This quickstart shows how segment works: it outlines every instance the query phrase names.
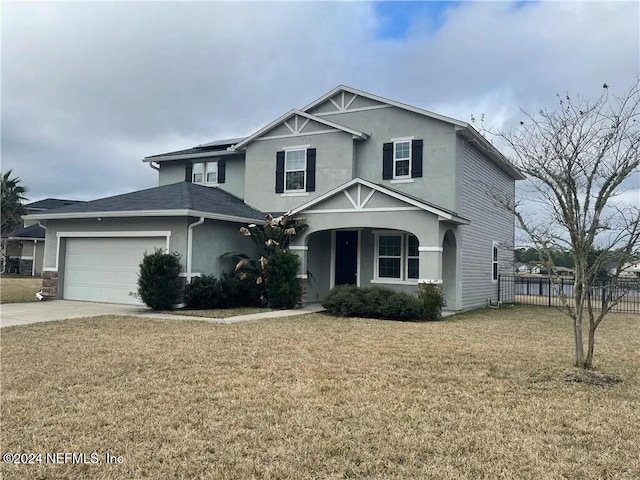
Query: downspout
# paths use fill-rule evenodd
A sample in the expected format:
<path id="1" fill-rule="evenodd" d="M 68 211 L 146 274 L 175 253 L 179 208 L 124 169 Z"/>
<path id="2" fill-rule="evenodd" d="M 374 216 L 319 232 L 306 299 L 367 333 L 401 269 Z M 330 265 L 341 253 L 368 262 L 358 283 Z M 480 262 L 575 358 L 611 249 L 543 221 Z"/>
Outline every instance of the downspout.
<path id="1" fill-rule="evenodd" d="M 148 163 L 149 167 L 150 167 L 155 170 L 159 172 L 160 171 L 160 167 L 153 164 L 153 162 L 150 162 Z"/>
<path id="2" fill-rule="evenodd" d="M 204 224 L 205 218 L 201 216 L 199 220 L 189 225 L 188 230 L 187 260 L 187 266 L 186 279 L 187 283 L 190 283 L 192 275 L 192 253 L 193 247 L 192 249 L 193 237 L 193 228 L 200 225 Z"/>

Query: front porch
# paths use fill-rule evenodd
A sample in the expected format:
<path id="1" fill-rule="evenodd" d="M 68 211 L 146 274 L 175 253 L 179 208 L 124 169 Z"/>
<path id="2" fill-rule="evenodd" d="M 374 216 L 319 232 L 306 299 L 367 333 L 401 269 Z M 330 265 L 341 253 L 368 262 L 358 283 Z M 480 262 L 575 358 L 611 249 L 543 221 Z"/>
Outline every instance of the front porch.
<path id="1" fill-rule="evenodd" d="M 361 287 L 382 286 L 409 293 L 415 292 L 419 283 L 429 283 L 441 285 L 447 301 L 447 310 L 460 310 L 461 300 L 454 227 L 438 232 L 438 243 L 434 244 L 410 231 L 383 227 L 367 227 L 363 226 L 315 231 L 306 235 L 304 244 L 298 244 L 290 247 L 301 259 L 300 277 L 306 285 L 306 302 L 321 302 L 335 285 L 349 284 Z"/>

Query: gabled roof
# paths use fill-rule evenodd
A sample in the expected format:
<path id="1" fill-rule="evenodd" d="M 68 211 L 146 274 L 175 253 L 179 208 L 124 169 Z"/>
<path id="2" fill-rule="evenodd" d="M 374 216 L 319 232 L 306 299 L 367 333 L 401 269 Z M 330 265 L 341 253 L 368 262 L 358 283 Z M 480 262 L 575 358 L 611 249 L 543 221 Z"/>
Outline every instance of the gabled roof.
<path id="1" fill-rule="evenodd" d="M 74 204 L 80 203 L 84 203 L 83 201 L 75 200 L 60 199 L 50 198 L 42 200 L 23 205 L 27 210 L 32 211 L 37 211 L 48 210 Z"/>
<path id="2" fill-rule="evenodd" d="M 181 182 L 105 198 L 26 216 L 29 220 L 46 220 L 76 218 L 118 217 L 190 216 L 196 216 L 220 220 L 261 223 L 264 219 L 263 213 L 247 205 L 239 198 L 223 190 L 213 187 L 207 187 L 187 182 Z"/>
<path id="3" fill-rule="evenodd" d="M 218 156 L 238 155 L 238 152 L 228 151 L 229 147 L 242 140 L 244 137 L 239 138 L 225 139 L 217 140 L 190 148 L 181 150 L 148 156 L 143 158 L 142 162 L 160 162 L 170 160 L 189 159 L 205 157 Z"/>
<path id="4" fill-rule="evenodd" d="M 18 229 L 12 232 L 8 235 L 6 239 L 11 240 L 33 240 L 44 239 L 46 232 L 44 228 L 38 224 L 34 224 L 27 227 Z"/>
<path id="5" fill-rule="evenodd" d="M 290 211 L 290 213 L 295 214 L 307 210 L 343 191 L 346 191 L 354 185 L 359 184 L 392 197 L 438 216 L 440 220 L 444 220 L 459 224 L 470 224 L 469 220 L 449 210 L 430 203 L 399 191 L 359 178 L 355 178 L 350 181 L 329 191 L 322 195 Z"/>
<path id="6" fill-rule="evenodd" d="M 293 109 L 288 112 L 246 138 L 237 144 L 233 146 L 234 150 L 242 149 L 249 143 L 280 124 L 284 122 L 295 115 L 298 115 L 308 119 L 327 126 L 350 134 L 360 139 L 365 139 L 370 138 L 368 134 L 364 133 L 325 119 L 297 109 Z"/>
<path id="7" fill-rule="evenodd" d="M 470 124 L 453 118 L 442 115 L 410 105 L 366 92 L 344 85 L 340 85 L 306 106 L 301 110 L 306 112 L 326 101 L 343 91 L 412 112 L 434 119 L 449 123 L 455 126 L 457 131 L 466 138 L 476 143 L 483 152 L 496 164 L 516 180 L 521 180 L 526 178 L 503 154 L 484 137 Z"/>
<path id="8" fill-rule="evenodd" d="M 316 100 L 301 109 L 306 112 L 310 110 L 333 97 L 337 94 L 343 91 L 367 98 L 382 103 L 394 106 L 442 121 L 463 127 L 467 126 L 466 123 L 455 119 L 416 107 L 383 97 L 366 92 L 344 85 L 339 85 Z"/>

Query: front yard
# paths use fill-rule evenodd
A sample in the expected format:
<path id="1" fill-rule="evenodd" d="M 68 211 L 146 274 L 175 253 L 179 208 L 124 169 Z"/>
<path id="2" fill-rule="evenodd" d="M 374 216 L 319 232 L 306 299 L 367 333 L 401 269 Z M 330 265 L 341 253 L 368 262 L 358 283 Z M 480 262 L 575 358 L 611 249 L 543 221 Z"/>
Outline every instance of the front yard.
<path id="1" fill-rule="evenodd" d="M 0 303 L 12 303 L 33 302 L 37 301 L 35 294 L 40 290 L 42 283 L 42 278 L 38 276 L 34 277 L 30 277 L 4 274 L 0 276 Z"/>
<path id="2" fill-rule="evenodd" d="M 640 317 L 631 315 L 613 315 L 604 321 L 597 339 L 596 366 L 603 375 L 590 378 L 574 375 L 570 322 L 554 309 L 507 308 L 470 313 L 435 323 L 412 323 L 336 318 L 318 314 L 229 325 L 123 317 L 101 317 L 2 329 L 2 453 L 43 453 L 42 465 L 1 465 L 0 476 L 6 479 L 68 478 L 335 479 L 350 478 L 383 479 L 432 478 L 443 479 L 640 478 Z M 45 454 L 54 452 L 99 453 L 102 465 L 44 464 Z M 122 456 L 123 464 L 106 465 L 102 459 L 106 453 Z"/>

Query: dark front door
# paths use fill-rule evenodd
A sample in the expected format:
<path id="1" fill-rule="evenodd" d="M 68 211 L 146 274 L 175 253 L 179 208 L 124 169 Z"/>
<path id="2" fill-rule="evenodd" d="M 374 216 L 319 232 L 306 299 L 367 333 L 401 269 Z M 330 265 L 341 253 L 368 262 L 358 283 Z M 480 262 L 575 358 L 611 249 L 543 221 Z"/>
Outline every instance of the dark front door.
<path id="1" fill-rule="evenodd" d="M 355 285 L 357 282 L 358 231 L 336 231 L 336 245 L 335 268 L 335 285 L 350 284 Z"/>

